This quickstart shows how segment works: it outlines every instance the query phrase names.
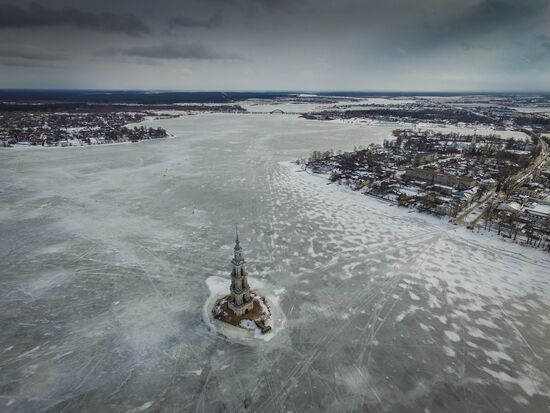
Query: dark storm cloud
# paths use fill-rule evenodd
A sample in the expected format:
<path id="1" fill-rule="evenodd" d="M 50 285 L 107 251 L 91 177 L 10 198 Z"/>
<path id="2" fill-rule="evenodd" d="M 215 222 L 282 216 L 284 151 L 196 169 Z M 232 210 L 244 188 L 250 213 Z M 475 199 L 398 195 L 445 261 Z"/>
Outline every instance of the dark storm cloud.
<path id="1" fill-rule="evenodd" d="M 42 61 L 54 60 L 58 60 L 64 57 L 64 54 L 44 50 L 40 48 L 20 46 L 0 46 L 0 59 L 11 58 Z"/>
<path id="2" fill-rule="evenodd" d="M 269 11 L 280 11 L 287 12 L 303 6 L 309 3 L 309 0 L 280 0 L 276 1 L 272 0 L 205 0 L 205 3 L 209 3 L 219 5 L 226 5 L 232 8 L 255 10 L 263 9 Z M 315 3 L 311 6 L 315 8 Z"/>
<path id="3" fill-rule="evenodd" d="M 533 16 L 539 8 L 544 6 L 545 2 L 541 0 L 523 0 L 519 2 L 515 0 L 483 0 L 469 11 L 460 21 L 461 24 L 457 27 L 463 30 L 470 29 L 488 29 L 496 27 L 504 27 L 509 23 Z"/>
<path id="4" fill-rule="evenodd" d="M 18 29 L 27 28 L 40 28 L 58 26 L 67 26 L 78 28 L 91 29 L 112 32 L 118 32 L 130 35 L 137 35 L 150 33 L 150 29 L 141 19 L 130 13 L 124 14 L 117 14 L 109 12 L 92 12 L 80 10 L 72 7 L 66 7 L 58 9 L 49 8 L 36 3 L 32 3 L 26 7 L 3 3 L 0 6 L 0 28 L 14 28 Z"/>
<path id="5" fill-rule="evenodd" d="M 86 87 L 285 89 L 321 90 L 352 89 L 400 90 L 405 89 L 497 89 L 550 84 L 550 72 L 546 68 L 550 61 L 550 0 L 193 0 L 0 0 L 0 28 L 4 45 L 10 45 L 9 49 L 0 50 L 0 63 L 33 67 L 38 64 L 52 62 L 60 65 L 59 69 L 17 71 L 0 68 L 0 86 L 47 86 L 64 87 L 67 81 Z M 64 55 L 47 59 L 52 50 Z M 529 61 L 529 67 L 518 65 L 518 61 Z M 38 36 L 35 28 L 42 28 Z"/>
<path id="6" fill-rule="evenodd" d="M 442 45 L 452 43 L 472 49 L 479 47 L 483 48 L 482 44 L 485 36 L 498 34 L 502 37 L 514 37 L 517 31 L 529 25 L 548 8 L 549 4 L 548 0 L 524 0 L 520 2 L 513 0 L 482 0 L 471 5 L 440 21 L 436 19 L 424 24 L 424 35 L 417 39 L 418 46 L 429 49 L 437 44 Z"/>
<path id="7" fill-rule="evenodd" d="M 31 47 L 23 47 L 19 46 L 15 47 L 11 46 L 2 46 L 0 49 L 0 66 L 29 67 L 50 67 L 55 68 L 60 67 L 60 62 L 65 59 L 65 55 L 61 53 L 50 52 Z"/>
<path id="8" fill-rule="evenodd" d="M 30 46 L 0 46 L 0 66 L 36 67 L 60 67 L 60 62 L 66 59 L 66 55 L 63 53 L 45 50 L 44 49 Z"/>
<path id="9" fill-rule="evenodd" d="M 216 51 L 206 46 L 199 43 L 186 44 L 164 43 L 163 44 L 146 46 L 138 46 L 121 49 L 108 49 L 99 53 L 99 55 L 108 56 L 118 56 L 135 57 L 153 59 L 199 59 L 204 60 L 227 59 L 239 59 L 238 55 Z"/>
<path id="10" fill-rule="evenodd" d="M 62 68 L 62 65 L 57 62 L 51 61 L 40 61 L 23 59 L 11 58 L 6 59 L 0 59 L 0 66 L 12 67 L 25 68 L 53 68 L 57 69 Z"/>
<path id="11" fill-rule="evenodd" d="M 221 11 L 219 11 L 207 18 L 203 19 L 180 15 L 175 17 L 170 20 L 170 25 L 173 27 L 194 27 L 211 28 L 220 26 L 222 19 L 222 15 Z"/>
<path id="12" fill-rule="evenodd" d="M 457 7 L 458 2 L 454 4 L 455 8 L 446 10 L 435 3 L 428 1 L 424 3 L 428 12 L 425 17 L 417 16 L 418 23 L 417 30 L 413 26 L 396 31 L 395 42 L 410 54 L 427 54 L 431 55 L 449 53 L 449 47 L 475 53 L 476 51 L 502 49 L 515 52 L 516 45 L 523 34 L 531 31 L 533 27 L 538 27 L 544 19 L 544 15 L 549 11 L 550 2 L 546 0 L 524 0 L 520 2 L 512 0 L 482 0 L 465 2 Z"/>
<path id="13" fill-rule="evenodd" d="M 539 42 L 539 45 L 548 52 L 550 52 L 550 35 L 541 34 L 536 37 L 536 38 Z"/>

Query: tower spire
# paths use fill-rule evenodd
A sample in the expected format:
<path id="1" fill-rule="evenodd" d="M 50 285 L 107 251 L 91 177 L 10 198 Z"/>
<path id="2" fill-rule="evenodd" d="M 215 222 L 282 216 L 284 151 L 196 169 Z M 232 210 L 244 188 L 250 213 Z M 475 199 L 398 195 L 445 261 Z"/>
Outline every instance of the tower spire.
<path id="1" fill-rule="evenodd" d="M 238 228 L 236 225 L 235 230 L 235 245 L 234 249 L 235 251 L 239 251 L 243 249 L 242 248 L 240 245 L 238 230 Z"/>

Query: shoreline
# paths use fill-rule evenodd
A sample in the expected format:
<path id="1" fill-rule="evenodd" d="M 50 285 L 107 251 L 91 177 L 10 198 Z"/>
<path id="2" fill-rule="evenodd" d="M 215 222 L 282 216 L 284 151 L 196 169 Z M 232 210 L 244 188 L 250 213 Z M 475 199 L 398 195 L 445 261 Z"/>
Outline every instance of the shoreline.
<path id="1" fill-rule="evenodd" d="M 455 225 L 442 217 L 424 213 L 414 209 L 402 207 L 389 201 L 353 190 L 345 185 L 332 185 L 324 175 L 304 171 L 303 169 L 297 169 L 297 165 L 291 161 L 281 161 L 277 163 L 286 168 L 293 177 L 296 178 L 295 174 L 302 172 L 307 172 L 301 175 L 308 181 L 323 188 L 331 186 L 330 190 L 335 193 L 339 192 L 346 195 L 350 199 L 364 203 L 366 208 L 373 207 L 386 213 L 390 212 L 391 216 L 401 219 L 414 217 L 432 225 L 439 226 L 470 240 L 481 242 L 485 239 L 496 240 L 500 243 L 507 246 L 506 250 L 512 254 L 536 253 L 542 258 L 548 258 L 547 251 L 537 248 L 532 247 L 499 235 L 494 231 L 487 231 L 482 228 L 474 229 L 469 229 L 460 225 Z"/>
<path id="2" fill-rule="evenodd" d="M 146 139 L 140 140 L 136 142 L 129 141 L 98 144 L 66 145 L 68 146 L 52 146 L 30 145 L 15 145 L 11 147 L 0 147 L 0 150 L 11 151 L 27 151 L 34 150 L 32 151 L 45 150 L 63 149 L 86 148 L 100 147 L 120 145 L 134 144 L 138 144 L 142 142 L 153 141 L 161 141 L 167 139 L 173 139 L 176 137 L 169 133 L 166 137 L 162 138 Z"/>

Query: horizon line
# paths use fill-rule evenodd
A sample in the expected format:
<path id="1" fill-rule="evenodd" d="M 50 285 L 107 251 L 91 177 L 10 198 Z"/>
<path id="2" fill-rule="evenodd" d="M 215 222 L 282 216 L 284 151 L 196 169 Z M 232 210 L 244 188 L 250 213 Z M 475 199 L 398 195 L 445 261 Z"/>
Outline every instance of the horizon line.
<path id="1" fill-rule="evenodd" d="M 127 88 L 56 88 L 40 87 L 36 88 L 16 87 L 8 87 L 4 88 L 0 87 L 0 93 L 5 92 L 84 92 L 147 93 L 232 93 L 269 93 L 292 94 L 339 94 L 343 93 L 362 94 L 397 94 L 401 93 L 406 94 L 456 94 L 460 95 L 473 94 L 550 94 L 550 90 L 362 90 L 344 89 L 340 90 L 336 89 L 314 90 L 280 89 L 221 89 L 217 90 L 207 89 L 149 89 Z"/>

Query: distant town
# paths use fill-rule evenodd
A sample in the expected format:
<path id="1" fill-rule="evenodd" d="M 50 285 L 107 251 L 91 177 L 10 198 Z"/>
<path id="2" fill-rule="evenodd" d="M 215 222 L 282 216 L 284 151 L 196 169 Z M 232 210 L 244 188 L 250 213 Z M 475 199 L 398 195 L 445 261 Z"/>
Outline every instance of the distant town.
<path id="1" fill-rule="evenodd" d="M 59 147 L 93 145 L 129 142 L 165 138 L 169 136 L 165 129 L 140 126 L 129 127 L 126 125 L 139 123 L 149 119 L 163 119 L 177 117 L 183 113 L 218 112 L 235 112 L 244 111 L 240 107 L 232 105 L 207 105 L 203 104 L 173 105 L 96 104 L 86 103 L 77 104 L 69 103 L 31 102 L 13 103 L 0 103 L 0 147 L 6 148 L 28 146 Z"/>

